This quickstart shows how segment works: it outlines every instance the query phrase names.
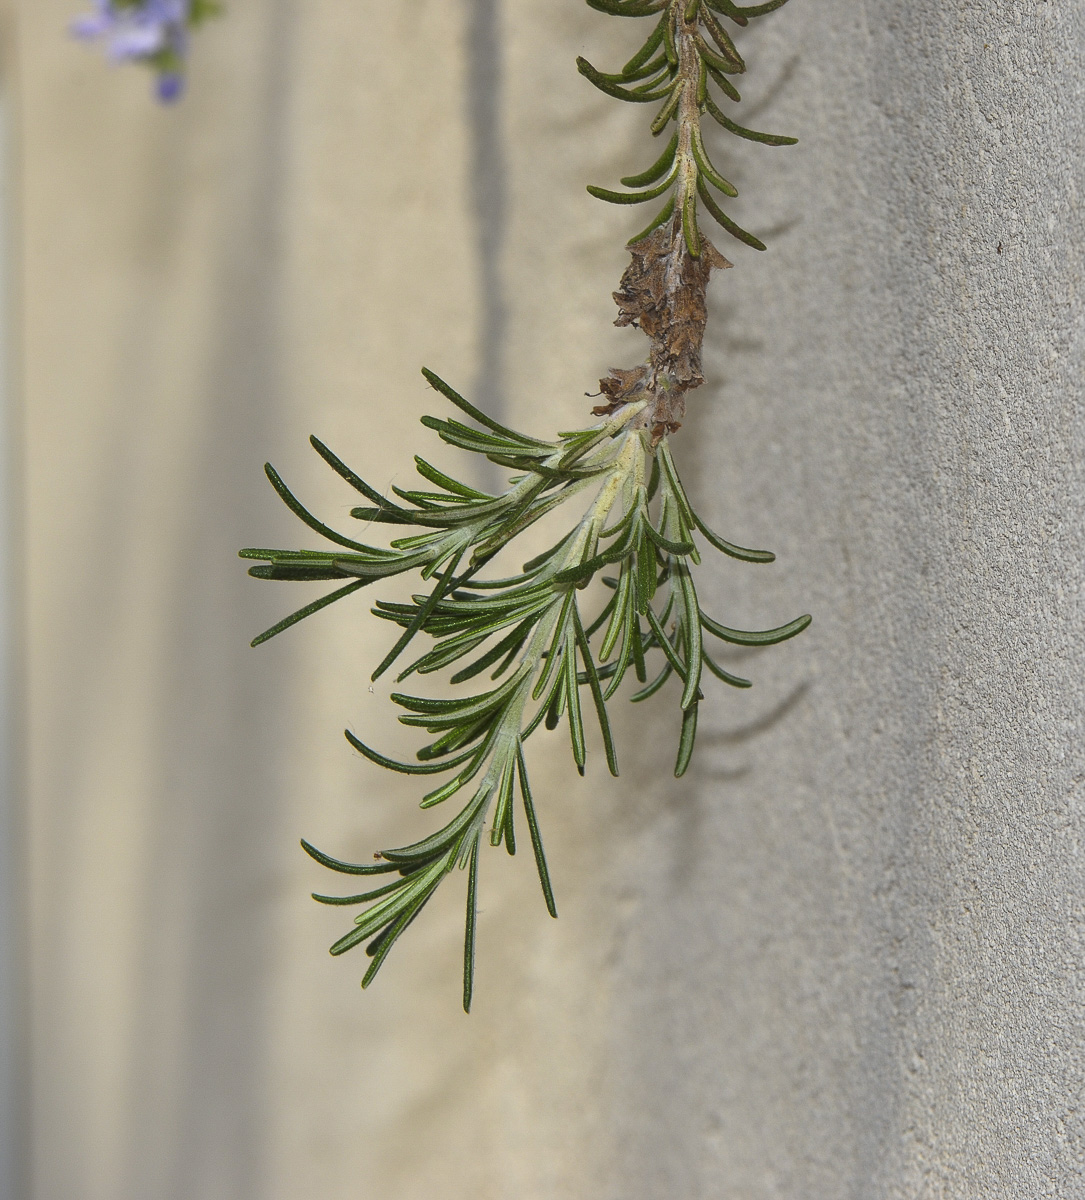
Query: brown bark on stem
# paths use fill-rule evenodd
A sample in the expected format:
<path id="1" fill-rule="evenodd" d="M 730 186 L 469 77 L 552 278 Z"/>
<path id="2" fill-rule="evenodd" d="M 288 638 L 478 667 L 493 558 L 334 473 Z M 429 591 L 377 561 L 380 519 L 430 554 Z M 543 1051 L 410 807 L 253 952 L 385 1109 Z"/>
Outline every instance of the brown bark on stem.
<path id="1" fill-rule="evenodd" d="M 593 409 L 593 414 L 609 415 L 628 403 L 647 399 L 651 401 L 636 422 L 652 430 L 653 444 L 679 428 L 685 415 L 685 393 L 703 384 L 702 347 L 707 318 L 706 292 L 712 270 L 733 266 L 702 235 L 700 256 L 690 255 L 682 230 L 681 215 L 677 211 L 671 220 L 631 247 L 632 260 L 613 296 L 620 310 L 615 325 L 639 327 L 652 342 L 648 362 L 631 369 L 613 368 L 599 385 L 608 402 Z"/>
<path id="2" fill-rule="evenodd" d="M 705 382 L 701 370 L 703 338 L 707 319 L 706 293 L 712 270 L 733 266 L 696 228 L 698 166 L 693 148 L 694 136 L 700 125 L 699 83 L 702 67 L 696 43 L 697 17 L 686 20 L 684 0 L 672 0 L 669 18 L 673 23 L 675 51 L 678 57 L 677 166 L 674 214 L 668 221 L 631 246 L 632 259 L 614 296 L 620 310 L 616 325 L 637 325 L 652 341 L 648 363 L 631 369 L 613 368 L 599 385 L 608 402 L 593 409 L 596 415 L 609 415 L 627 403 L 647 399 L 651 401 L 635 421 L 652 431 L 653 444 L 679 428 L 685 415 L 685 394 Z"/>

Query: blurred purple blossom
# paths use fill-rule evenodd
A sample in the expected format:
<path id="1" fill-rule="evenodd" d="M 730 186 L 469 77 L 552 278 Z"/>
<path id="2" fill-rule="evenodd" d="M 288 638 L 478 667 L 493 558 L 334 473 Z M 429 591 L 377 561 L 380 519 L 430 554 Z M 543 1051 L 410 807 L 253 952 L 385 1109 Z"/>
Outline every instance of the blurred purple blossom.
<path id="1" fill-rule="evenodd" d="M 73 21 L 70 27 L 72 35 L 83 40 L 102 40 L 108 57 L 112 62 L 143 61 L 159 69 L 155 93 L 161 101 L 168 103 L 177 100 L 183 91 L 183 76 L 180 69 L 187 49 L 191 0 L 93 0 L 95 11 Z"/>
<path id="2" fill-rule="evenodd" d="M 179 99 L 184 90 L 184 76 L 179 71 L 159 71 L 156 86 L 156 94 L 159 100 L 165 103 L 171 103 Z"/>

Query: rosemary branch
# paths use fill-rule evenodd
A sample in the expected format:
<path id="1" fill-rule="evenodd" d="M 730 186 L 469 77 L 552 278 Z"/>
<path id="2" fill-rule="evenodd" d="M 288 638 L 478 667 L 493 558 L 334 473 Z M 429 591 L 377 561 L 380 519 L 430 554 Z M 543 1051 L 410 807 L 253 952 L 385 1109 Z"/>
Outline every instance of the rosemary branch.
<path id="1" fill-rule="evenodd" d="M 377 602 L 372 612 L 402 630 L 372 678 L 398 664 L 397 682 L 449 669 L 454 686 L 488 675 L 490 687 L 451 700 L 394 692 L 402 723 L 428 735 L 411 763 L 391 759 L 348 731 L 350 745 L 382 768 L 418 776 L 447 776 L 420 799 L 427 810 L 461 796 L 459 811 L 434 833 L 412 844 L 379 852 L 370 864 L 343 863 L 303 841 L 307 853 L 332 871 L 355 876 L 394 875 L 395 879 L 357 895 L 313 897 L 324 904 L 362 907 L 351 929 L 330 947 L 335 956 L 364 943 L 371 962 L 361 983 L 368 987 L 399 938 L 454 869 L 468 870 L 462 1003 L 469 1012 L 473 991 L 481 840 L 516 853 L 516 796 L 522 805 L 547 910 L 557 912 L 529 778 L 524 744 L 540 728 L 566 727 L 574 762 L 582 775 L 586 764 L 585 711 L 595 714 L 611 774 L 619 770 L 607 706 L 631 672 L 638 682 L 630 700 L 647 701 L 675 677 L 682 720 L 674 772 L 681 777 L 692 759 L 705 671 L 734 688 L 751 686 L 713 660 L 704 639 L 752 647 L 780 643 L 807 628 L 809 615 L 761 632 L 724 627 L 702 610 L 691 569 L 700 563 L 699 539 L 735 560 L 772 563 L 773 554 L 736 546 L 712 532 L 693 509 L 670 451 L 669 438 L 681 425 L 687 392 L 703 383 L 701 351 L 707 314 L 706 292 L 712 269 L 731 266 L 697 229 L 697 197 L 730 232 L 761 249 L 763 244 L 722 216 L 705 186 L 734 193 L 708 160 L 699 126 L 705 111 L 742 136 L 779 145 L 791 140 L 746 131 L 723 118 L 707 90 L 709 76 L 736 100 L 728 75 L 746 68 L 713 13 L 743 24 L 785 0 L 740 10 L 728 0 L 589 0 L 593 7 L 626 17 L 663 13 L 643 47 L 618 76 L 604 75 L 580 59 L 579 70 L 601 89 L 624 99 L 663 101 L 652 130 L 660 134 L 673 119 L 678 126 L 660 160 L 626 186 L 662 183 L 626 197 L 591 188 L 604 198 L 635 202 L 675 191 L 654 222 L 632 245 L 632 261 L 616 294 L 620 324 L 637 324 L 652 340 L 648 360 L 631 369 L 614 368 L 600 384 L 607 402 L 594 410 L 599 422 L 548 441 L 515 432 L 477 409 L 431 371 L 423 372 L 430 384 L 473 422 L 424 416 L 423 420 L 443 441 L 512 471 L 505 492 L 485 493 L 415 458 L 426 489 L 391 488 L 397 500 L 386 499 L 315 438 L 311 442 L 323 459 L 368 502 L 350 511 L 358 521 L 407 529 L 383 548 L 334 531 L 305 509 L 269 464 L 266 473 L 282 500 L 331 550 L 241 550 L 257 579 L 334 581 L 339 587 L 286 617 L 253 641 L 254 646 L 355 590 L 415 570 L 431 586 L 405 603 Z M 494 557 L 544 515 L 575 501 L 579 515 L 560 541 L 507 578 L 488 578 L 484 570 Z M 432 645 L 403 666 L 403 656 L 420 635 Z M 598 577 L 607 590 L 600 602 L 587 587 Z"/>

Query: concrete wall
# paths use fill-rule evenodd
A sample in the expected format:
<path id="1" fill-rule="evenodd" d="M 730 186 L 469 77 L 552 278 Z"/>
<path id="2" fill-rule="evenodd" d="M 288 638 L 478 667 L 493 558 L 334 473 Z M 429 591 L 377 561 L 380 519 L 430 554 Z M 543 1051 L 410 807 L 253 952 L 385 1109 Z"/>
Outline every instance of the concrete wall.
<path id="1" fill-rule="evenodd" d="M 750 662 L 755 692 L 711 696 L 695 770 L 673 782 L 673 712 L 618 711 L 625 772 L 615 783 L 594 763 L 583 786 L 557 754 L 537 753 L 541 810 L 562 919 L 546 919 L 529 857 L 485 856 L 475 1013 L 458 1011 L 460 891 L 448 887 L 363 997 L 358 962 L 325 954 L 344 919 L 306 899 L 328 879 L 296 849 L 300 834 L 349 857 L 427 827 L 412 789 L 356 760 L 338 732 L 348 723 L 390 747 L 407 745 L 368 674 L 387 637 L 360 602 L 340 605 L 256 652 L 245 644 L 302 593 L 245 579 L 235 548 L 303 540 L 261 476 L 268 457 L 320 511 L 341 516 L 351 501 L 304 443 L 315 431 L 380 486 L 405 479 L 435 400 L 417 374 L 424 362 L 539 434 L 581 421 L 601 371 L 641 354 L 637 333 L 609 326 L 632 216 L 583 192 L 649 161 L 643 110 L 608 101 L 574 73 L 576 53 L 615 64 L 637 31 L 570 2 L 401 0 L 385 5 L 232 1 L 229 19 L 199 35 L 190 96 L 176 112 L 155 109 L 140 71 L 112 71 L 62 36 L 71 0 L 16 0 L 17 92 L 27 693 L 30 1196 L 35 1200 L 334 1200 L 374 1195 L 484 1200 L 799 1200 L 1085 1196 L 1083 949 L 1085 431 L 1082 426 L 1085 104 L 1085 2 L 1055 0 L 797 0 L 747 35 L 749 121 L 802 137 L 795 151 L 719 143 L 743 196 L 733 211 L 772 241 L 767 256 L 719 241 L 737 266 L 715 283 L 708 377 L 676 448 L 693 493 L 726 536 L 778 550 L 774 568 L 712 562 L 702 585 L 717 614 L 755 627 L 814 612 L 811 632 Z"/>

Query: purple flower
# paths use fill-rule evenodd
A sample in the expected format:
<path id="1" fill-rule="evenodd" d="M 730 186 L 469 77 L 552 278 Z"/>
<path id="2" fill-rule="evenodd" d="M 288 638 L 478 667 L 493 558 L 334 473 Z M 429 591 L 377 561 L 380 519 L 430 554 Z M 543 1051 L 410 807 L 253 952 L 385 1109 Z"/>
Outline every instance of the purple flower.
<path id="1" fill-rule="evenodd" d="M 184 90 L 184 76 L 179 72 L 160 71 L 156 82 L 156 94 L 159 100 L 164 103 L 172 103 L 180 98 Z"/>
<path id="2" fill-rule="evenodd" d="M 71 33 L 81 40 L 103 40 L 107 57 L 115 63 L 134 61 L 146 62 L 159 70 L 156 92 L 161 101 L 168 103 L 178 99 L 183 90 L 182 67 L 187 48 L 191 0 L 94 0 L 95 11 L 73 21 L 70 27 Z"/>

